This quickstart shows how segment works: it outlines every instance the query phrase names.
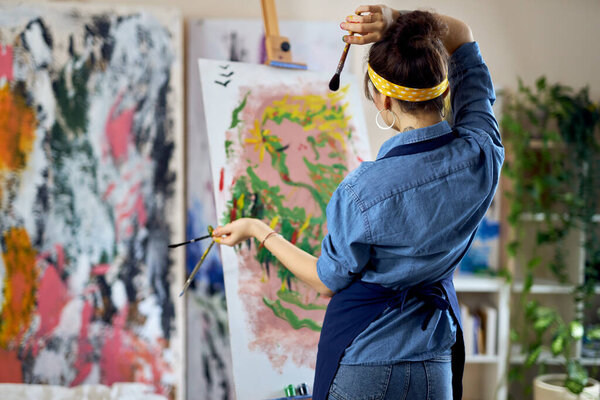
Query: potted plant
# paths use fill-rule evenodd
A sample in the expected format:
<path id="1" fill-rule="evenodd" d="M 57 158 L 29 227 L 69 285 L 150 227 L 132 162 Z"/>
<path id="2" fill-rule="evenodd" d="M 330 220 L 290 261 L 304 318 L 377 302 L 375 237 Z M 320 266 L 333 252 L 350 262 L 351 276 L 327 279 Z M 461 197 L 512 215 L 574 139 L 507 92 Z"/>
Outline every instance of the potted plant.
<path id="1" fill-rule="evenodd" d="M 576 346 L 584 337 L 589 341 L 600 341 L 600 326 L 586 324 L 586 316 L 593 312 L 591 302 L 599 282 L 600 252 L 598 213 L 598 201 L 600 197 L 600 106 L 590 101 L 588 88 L 577 91 L 559 84 L 548 84 L 545 78 L 539 78 L 533 88 L 525 86 L 520 80 L 518 92 L 513 96 L 506 96 L 506 108 L 502 120 L 503 135 L 507 151 L 507 160 L 504 170 L 510 207 L 507 219 L 513 233 L 507 248 L 509 257 L 519 258 L 522 272 L 518 307 L 514 307 L 512 314 L 511 345 L 520 344 L 523 362 L 511 365 L 508 380 L 523 380 L 525 371 L 537 365 L 544 371 L 546 366 L 542 355 L 550 355 L 555 363 L 562 364 L 564 368 L 562 375 L 537 376 L 533 390 L 536 400 L 583 398 L 600 399 L 599 382 L 590 377 L 588 371 L 582 364 Z M 572 284 L 574 288 L 570 299 L 573 317 L 566 318 L 555 309 L 546 306 L 532 296 L 532 289 L 538 276 L 545 274 L 559 283 Z M 585 279 L 569 280 L 568 251 L 581 251 L 585 256 Z M 579 232 L 584 239 L 578 249 L 567 249 L 563 242 L 574 232 Z M 525 215 L 536 224 L 535 235 L 525 229 Z M 525 258 L 522 243 L 528 239 L 530 244 Z M 548 258 L 548 249 L 552 249 L 553 255 Z"/>

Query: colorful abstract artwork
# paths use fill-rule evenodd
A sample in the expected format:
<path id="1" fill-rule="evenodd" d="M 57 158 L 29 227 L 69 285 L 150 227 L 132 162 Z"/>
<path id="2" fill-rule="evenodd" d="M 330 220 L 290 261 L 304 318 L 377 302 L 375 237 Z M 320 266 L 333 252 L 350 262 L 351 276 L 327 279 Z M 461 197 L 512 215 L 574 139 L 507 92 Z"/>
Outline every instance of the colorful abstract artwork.
<path id="1" fill-rule="evenodd" d="M 499 269 L 500 231 L 500 219 L 499 200 L 497 195 L 487 212 L 478 229 L 471 247 L 465 256 L 461 261 L 458 268 L 458 273 L 475 274 L 486 274 L 493 273 Z"/>
<path id="2" fill-rule="evenodd" d="M 168 254 L 167 243 L 183 236 L 182 180 L 181 17 L 171 10 L 56 4 L 0 5 L 0 382 L 72 386 L 128 382 L 149 385 L 159 398 L 181 398 L 183 382 L 182 359 L 183 307 L 174 300 L 174 294 L 183 284 L 183 270 L 177 271 L 177 254 Z"/>
<path id="3" fill-rule="evenodd" d="M 290 241 L 311 254 L 319 255 L 321 242 L 326 232 L 325 208 L 332 194 L 345 175 L 370 155 L 358 86 L 349 76 L 337 93 L 328 90 L 329 73 L 283 70 L 264 66 L 200 59 L 199 64 L 211 156 L 217 215 L 221 224 L 243 217 L 261 218 Z M 238 400 L 277 397 L 289 382 L 313 384 L 316 349 L 327 300 L 298 280 L 264 248 L 260 248 L 254 240 L 235 248 L 221 247 L 231 336 L 234 375 Z"/>
<path id="4" fill-rule="evenodd" d="M 186 189 L 187 203 L 187 216 L 186 233 L 188 238 L 204 235 L 208 225 L 216 225 L 218 221 L 216 213 L 206 127 L 205 113 L 198 69 L 198 58 L 255 63 L 264 63 L 263 24 L 262 20 L 216 19 L 190 20 L 188 24 L 186 93 L 187 99 L 186 132 L 187 170 Z M 197 275 L 194 284 L 186 294 L 187 340 L 186 362 L 187 368 L 187 398 L 191 400 L 234 399 L 235 393 L 233 384 L 231 352 L 224 287 L 223 270 L 219 252 L 213 250 Z M 314 21 L 280 21 L 281 33 L 288 36 L 293 46 L 294 58 L 307 63 L 310 69 L 333 71 L 336 65 L 343 46 L 338 25 L 330 22 Z M 186 247 L 186 266 L 189 274 L 209 243 L 199 242 Z"/>

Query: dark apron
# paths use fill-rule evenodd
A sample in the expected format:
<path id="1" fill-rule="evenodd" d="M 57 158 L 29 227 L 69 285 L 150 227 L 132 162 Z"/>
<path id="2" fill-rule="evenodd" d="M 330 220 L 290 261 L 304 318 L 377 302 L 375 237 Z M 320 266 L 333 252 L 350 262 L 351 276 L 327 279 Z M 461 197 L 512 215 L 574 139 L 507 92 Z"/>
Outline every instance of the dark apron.
<path id="1" fill-rule="evenodd" d="M 319 342 L 312 400 L 326 400 L 330 388 L 345 350 L 359 334 L 365 330 L 388 307 L 402 309 L 406 299 L 415 295 L 428 306 L 429 312 L 421 325 L 424 331 L 437 309 L 449 311 L 457 326 L 456 342 L 452 348 L 452 383 L 454 400 L 460 400 L 462 396 L 462 381 L 465 359 L 465 351 L 459 305 L 451 276 L 441 281 L 428 285 L 411 287 L 400 291 L 387 288 L 377 284 L 356 280 L 349 286 L 334 295 L 327 308 Z M 454 131 L 433 139 L 396 147 L 391 150 L 381 159 L 430 151 L 445 145 L 457 137 Z"/>

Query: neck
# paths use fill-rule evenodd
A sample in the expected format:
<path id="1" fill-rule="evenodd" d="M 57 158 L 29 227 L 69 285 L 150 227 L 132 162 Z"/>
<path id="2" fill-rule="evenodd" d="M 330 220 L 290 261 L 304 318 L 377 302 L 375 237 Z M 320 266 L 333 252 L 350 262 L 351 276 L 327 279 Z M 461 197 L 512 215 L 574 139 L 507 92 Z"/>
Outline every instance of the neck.
<path id="1" fill-rule="evenodd" d="M 399 112 L 395 115 L 397 115 L 397 119 L 394 128 L 396 131 L 403 132 L 426 127 L 434 125 L 442 121 L 442 119 L 440 115 L 436 113 L 426 113 L 412 114 Z"/>

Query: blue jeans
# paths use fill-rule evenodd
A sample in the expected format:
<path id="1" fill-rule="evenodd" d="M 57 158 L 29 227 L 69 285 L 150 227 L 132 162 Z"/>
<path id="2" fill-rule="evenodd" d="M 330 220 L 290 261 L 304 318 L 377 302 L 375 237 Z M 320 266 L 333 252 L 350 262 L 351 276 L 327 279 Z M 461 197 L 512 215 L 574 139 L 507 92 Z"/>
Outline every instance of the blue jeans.
<path id="1" fill-rule="evenodd" d="M 420 362 L 405 362 L 389 365 L 340 365 L 329 391 L 328 400 L 452 400 L 452 382 L 451 359 L 450 350 L 440 357 Z"/>

